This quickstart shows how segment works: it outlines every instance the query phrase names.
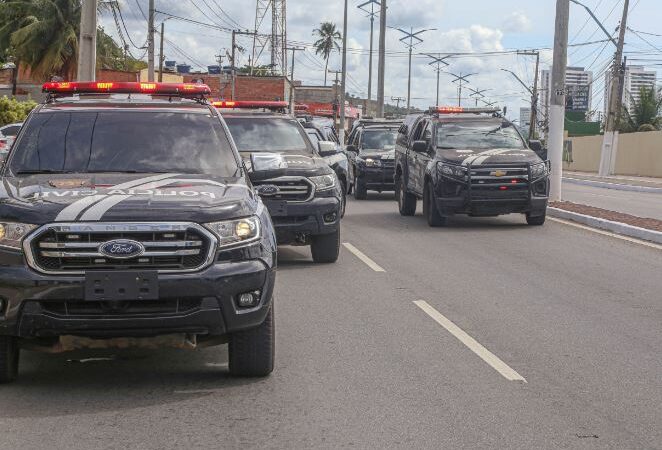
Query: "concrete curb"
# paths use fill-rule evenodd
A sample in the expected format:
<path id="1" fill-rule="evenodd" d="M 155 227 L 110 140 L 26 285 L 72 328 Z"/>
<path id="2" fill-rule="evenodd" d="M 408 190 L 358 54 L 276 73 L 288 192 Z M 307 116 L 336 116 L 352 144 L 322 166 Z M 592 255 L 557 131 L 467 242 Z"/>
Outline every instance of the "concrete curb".
<path id="1" fill-rule="evenodd" d="M 547 207 L 548 215 L 552 217 L 573 221 L 581 224 L 634 238 L 652 242 L 662 245 L 662 232 L 646 229 L 608 220 L 586 215 L 568 211 L 562 209 L 551 207 Z"/>
<path id="2" fill-rule="evenodd" d="M 655 193 L 662 194 L 662 188 L 624 184 L 591 180 L 567 177 L 563 177 L 563 181 L 573 184 L 610 189 L 623 191 L 638 192 Z"/>

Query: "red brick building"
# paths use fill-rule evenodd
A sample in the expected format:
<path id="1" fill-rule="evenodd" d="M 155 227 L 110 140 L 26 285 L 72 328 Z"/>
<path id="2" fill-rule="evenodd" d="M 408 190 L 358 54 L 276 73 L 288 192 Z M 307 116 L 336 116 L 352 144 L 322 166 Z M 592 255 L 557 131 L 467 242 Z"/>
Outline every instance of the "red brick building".
<path id="1" fill-rule="evenodd" d="M 244 76 L 240 75 L 236 77 L 235 94 L 234 100 L 249 100 L 268 101 L 281 100 L 288 101 L 290 83 L 287 78 L 278 76 L 268 77 Z M 212 98 L 229 100 L 232 99 L 232 90 L 231 77 L 227 74 L 216 75 L 204 74 L 186 74 L 184 77 L 184 82 L 195 82 L 199 80 L 208 85 L 212 92 Z"/>

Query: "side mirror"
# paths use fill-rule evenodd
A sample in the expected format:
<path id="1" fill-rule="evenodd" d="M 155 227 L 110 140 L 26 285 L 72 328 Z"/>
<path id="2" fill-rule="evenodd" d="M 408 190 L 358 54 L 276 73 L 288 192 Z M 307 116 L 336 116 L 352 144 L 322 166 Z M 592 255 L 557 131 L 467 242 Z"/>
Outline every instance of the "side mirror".
<path id="1" fill-rule="evenodd" d="M 347 145 L 346 147 L 346 151 L 349 152 L 358 154 L 359 153 L 357 147 L 353 145 Z"/>
<path id="2" fill-rule="evenodd" d="M 427 141 L 421 140 L 423 141 L 415 141 L 412 146 L 412 150 L 415 152 L 420 153 L 425 153 L 428 151 L 429 145 Z"/>
<path id="3" fill-rule="evenodd" d="M 547 149 L 544 148 L 541 141 L 539 140 L 530 140 L 529 143 L 529 148 L 533 151 L 544 160 L 547 160 Z"/>
<path id="4" fill-rule="evenodd" d="M 319 146 L 319 150 L 320 156 L 325 157 L 332 156 L 338 153 L 338 151 L 335 143 L 331 141 L 320 141 L 318 145 Z"/>

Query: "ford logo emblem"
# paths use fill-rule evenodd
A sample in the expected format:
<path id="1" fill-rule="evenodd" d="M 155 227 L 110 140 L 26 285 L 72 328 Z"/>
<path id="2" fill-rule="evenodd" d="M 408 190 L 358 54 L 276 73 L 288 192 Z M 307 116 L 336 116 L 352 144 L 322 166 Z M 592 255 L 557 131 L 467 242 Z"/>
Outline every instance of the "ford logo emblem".
<path id="1" fill-rule="evenodd" d="M 279 187 L 275 185 L 262 185 L 257 187 L 257 191 L 260 195 L 270 197 L 268 196 L 273 196 L 277 195 L 280 191 Z"/>
<path id="2" fill-rule="evenodd" d="M 128 259 L 141 256 L 145 252 L 145 248 L 141 243 L 130 240 L 114 240 L 106 242 L 100 245 L 99 252 L 104 256 L 115 259 Z"/>

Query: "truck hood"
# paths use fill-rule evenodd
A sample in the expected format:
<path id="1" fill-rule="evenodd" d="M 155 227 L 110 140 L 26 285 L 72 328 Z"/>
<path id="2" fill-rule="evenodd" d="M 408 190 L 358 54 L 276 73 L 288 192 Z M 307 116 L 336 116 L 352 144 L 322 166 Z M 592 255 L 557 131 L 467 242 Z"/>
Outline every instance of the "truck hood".
<path id="1" fill-rule="evenodd" d="M 481 150 L 454 150 L 441 150 L 441 159 L 445 162 L 466 166 L 470 165 L 475 166 L 483 165 L 529 163 L 534 164 L 544 162 L 536 153 L 529 149 L 503 149 Z"/>
<path id="2" fill-rule="evenodd" d="M 102 221 L 180 221 L 202 223 L 247 216 L 255 213 L 259 200 L 247 184 L 246 178 L 225 178 L 206 175 L 174 174 L 89 174 L 35 175 L 3 178 L 0 187 L 0 217 L 4 220 L 40 225 L 53 222 Z"/>
<path id="3" fill-rule="evenodd" d="M 317 155 L 293 153 L 278 153 L 256 152 L 254 153 L 242 152 L 241 155 L 248 170 L 251 181 L 256 181 L 285 176 L 316 176 L 328 174 L 332 172 L 332 170 L 324 159 Z M 267 170 L 259 170 L 253 167 L 252 155 L 258 155 L 262 158 L 272 158 L 274 161 L 279 160 L 281 163 L 280 167 Z"/>
<path id="4" fill-rule="evenodd" d="M 378 150 L 365 149 L 360 151 L 359 157 L 363 159 L 371 158 L 377 160 L 395 160 L 395 149 L 383 150 L 382 151 Z"/>

